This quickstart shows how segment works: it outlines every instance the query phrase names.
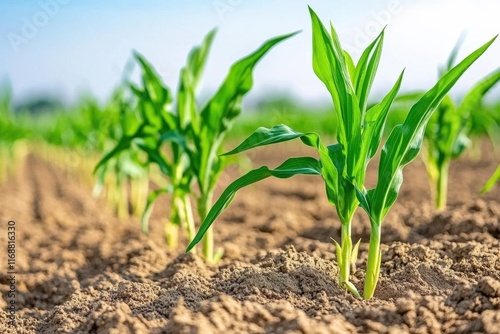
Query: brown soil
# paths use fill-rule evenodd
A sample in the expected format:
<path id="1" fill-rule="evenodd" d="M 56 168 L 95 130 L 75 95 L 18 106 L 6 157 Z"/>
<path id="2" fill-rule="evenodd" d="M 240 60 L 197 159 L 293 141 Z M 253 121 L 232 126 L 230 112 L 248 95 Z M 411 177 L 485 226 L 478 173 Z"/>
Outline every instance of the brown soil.
<path id="1" fill-rule="evenodd" d="M 242 191 L 216 223 L 216 244 L 225 248 L 225 256 L 217 266 L 208 266 L 197 256 L 167 249 L 162 236 L 162 218 L 168 210 L 167 202 L 156 207 L 150 237 L 141 234 L 137 220 L 120 222 L 98 201 L 91 199 L 89 191 L 60 169 L 32 155 L 18 176 L 0 187 L 0 245 L 7 245 L 7 221 L 16 220 L 17 328 L 7 325 L 8 277 L 5 269 L 7 261 L 5 249 L 0 254 L 0 292 L 0 333 L 500 333 L 500 187 L 482 197 L 477 194 L 480 187 L 493 171 L 500 160 L 498 154 L 489 153 L 476 162 L 464 158 L 452 165 L 448 210 L 438 213 L 433 210 L 423 165 L 418 159 L 405 170 L 405 180 L 400 197 L 386 218 L 383 228 L 383 256 L 380 281 L 373 299 L 368 301 L 357 300 L 338 286 L 334 249 L 330 238 L 339 239 L 339 223 L 333 207 L 328 204 L 321 179 L 314 177 L 300 177 L 290 180 L 268 180 Z M 353 233 L 356 240 L 363 239 L 353 283 L 362 290 L 370 224 L 361 209 L 354 219 Z M 292 152 L 286 144 L 282 149 L 263 149 L 253 155 L 258 164 L 265 163 L 275 166 Z M 222 181 L 226 184 L 235 176 L 232 170 Z"/>

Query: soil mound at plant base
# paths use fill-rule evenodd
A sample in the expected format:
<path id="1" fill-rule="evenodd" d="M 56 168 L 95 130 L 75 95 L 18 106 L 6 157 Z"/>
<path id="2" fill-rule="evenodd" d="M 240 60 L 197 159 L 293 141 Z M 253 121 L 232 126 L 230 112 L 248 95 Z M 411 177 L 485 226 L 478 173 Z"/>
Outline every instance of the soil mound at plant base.
<path id="1" fill-rule="evenodd" d="M 449 209 L 439 213 L 434 212 L 423 180 L 426 172 L 421 164 L 410 164 L 401 196 L 384 223 L 381 276 L 374 298 L 368 301 L 357 300 L 338 286 L 334 246 L 329 237 L 338 238 L 339 224 L 333 209 L 324 198 L 324 188 L 319 179 L 303 177 L 288 186 L 280 180 L 269 180 L 238 196 L 232 205 L 216 224 L 216 244 L 225 247 L 225 256 L 217 266 L 208 266 L 197 256 L 168 250 L 164 244 L 161 219 L 165 216 L 166 204 L 159 202 L 152 217 L 150 237 L 142 235 L 137 220 L 119 222 L 73 178 L 51 164 L 32 156 L 19 176 L 0 188 L 0 217 L 1 221 L 16 219 L 17 327 L 13 329 L 7 325 L 8 276 L 0 270 L 0 333 L 331 333 L 500 333 L 500 202 L 500 188 L 481 198 L 474 194 L 478 183 L 487 179 L 499 162 L 488 160 L 475 164 L 463 159 L 452 172 L 453 177 L 462 181 L 451 185 Z M 356 214 L 352 238 L 361 238 L 360 257 L 351 279 L 360 291 L 363 287 L 370 224 L 361 212 Z M 271 160 L 283 152 L 271 151 Z M 0 243 L 5 243 L 5 233 L 0 233 Z M 4 253 L 0 253 L 0 261 L 5 264 Z M 277 161 L 262 161 L 268 165 Z"/>

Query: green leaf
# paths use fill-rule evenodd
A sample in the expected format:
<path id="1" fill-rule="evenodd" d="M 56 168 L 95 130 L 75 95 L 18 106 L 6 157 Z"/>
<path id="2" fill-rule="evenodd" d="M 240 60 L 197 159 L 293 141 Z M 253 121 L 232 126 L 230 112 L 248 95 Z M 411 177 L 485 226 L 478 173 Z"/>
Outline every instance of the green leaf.
<path id="1" fill-rule="evenodd" d="M 348 281 L 341 282 L 347 290 L 348 289 L 356 298 L 361 299 L 361 297 L 357 289 L 352 282 Z"/>
<path id="2" fill-rule="evenodd" d="M 446 67 L 444 72 L 448 71 L 455 65 L 458 54 L 462 45 L 465 40 L 466 34 L 462 33 L 453 48 L 451 53 L 450 54 L 446 64 Z"/>
<path id="3" fill-rule="evenodd" d="M 212 29 L 205 37 L 201 45 L 196 47 L 190 52 L 186 66 L 181 70 L 177 101 L 179 128 L 184 128 L 190 123 L 194 131 L 198 134 L 200 125 L 198 118 L 196 102 L 196 91 L 201 77 L 216 33 L 216 29 Z"/>
<path id="4" fill-rule="evenodd" d="M 155 139 L 150 137 L 146 137 L 144 138 L 140 138 L 133 140 L 139 148 L 146 153 L 148 157 L 148 161 L 151 163 L 156 163 L 160 169 L 163 174 L 169 177 L 173 177 L 173 170 L 174 166 L 171 164 L 160 150 L 159 146 Z"/>
<path id="5" fill-rule="evenodd" d="M 500 179 L 500 164 L 494 173 L 491 177 L 486 183 L 481 190 L 481 193 L 485 193 L 489 192 Z"/>
<path id="6" fill-rule="evenodd" d="M 361 240 L 360 238 L 357 243 L 354 246 L 352 250 L 351 257 L 351 265 L 355 266 L 358 256 L 359 248 Z"/>
<path id="7" fill-rule="evenodd" d="M 145 90 L 145 92 L 150 100 L 156 107 L 165 105 L 171 103 L 171 96 L 169 91 L 163 84 L 159 76 L 153 68 L 153 67 L 139 52 L 134 52 L 134 56 L 141 66 L 143 71 L 143 75 L 142 79 Z"/>
<path id="8" fill-rule="evenodd" d="M 327 147 L 322 143 L 318 135 L 312 132 L 308 133 L 300 133 L 283 124 L 272 127 L 273 128 L 269 129 L 262 127 L 257 130 L 234 149 L 224 155 L 230 155 L 242 152 L 246 150 L 258 147 L 287 141 L 300 138 L 303 143 L 314 148 L 318 151 L 320 158 L 322 175 L 326 185 L 326 190 L 328 198 L 331 203 L 336 204 L 338 200 L 338 188 L 339 170 L 341 174 L 344 166 L 342 155 L 342 146 L 338 145 Z M 335 166 L 335 161 L 338 166 Z"/>
<path id="9" fill-rule="evenodd" d="M 462 102 L 457 109 L 449 110 L 449 116 L 447 117 L 453 119 L 448 126 L 450 127 L 448 137 L 442 136 L 449 139 L 447 140 L 443 140 L 446 144 L 446 151 L 444 151 L 447 156 L 450 156 L 454 159 L 459 157 L 462 153 L 470 144 L 470 140 L 468 137 L 468 133 L 470 132 L 471 122 L 470 118 L 472 114 L 485 112 L 481 110 L 481 104 L 485 95 L 500 81 L 500 69 L 498 69 L 489 75 L 478 83 L 467 93 Z"/>
<path id="10" fill-rule="evenodd" d="M 348 52 L 344 50 L 344 57 L 346 64 L 348 70 L 349 76 L 352 82 L 354 82 L 354 80 L 356 73 L 356 67 L 354 62 L 352 58 Z"/>
<path id="11" fill-rule="evenodd" d="M 413 103 L 417 102 L 425 93 L 424 91 L 410 91 L 412 92 L 407 92 L 400 94 L 395 98 L 395 102 L 400 103 L 410 102 Z"/>
<path id="12" fill-rule="evenodd" d="M 335 245 L 336 251 L 336 257 L 337 263 L 339 268 L 343 268 L 342 253 L 342 248 L 338 242 L 335 239 L 331 238 Z"/>
<path id="13" fill-rule="evenodd" d="M 456 107 L 450 96 L 448 95 L 444 97 L 436 111 L 429 120 L 427 128 L 425 131 L 425 137 L 428 143 L 429 154 L 437 161 L 441 159 L 441 156 L 449 157 L 452 153 L 451 152 L 461 126 L 463 117 L 458 114 Z"/>
<path id="14" fill-rule="evenodd" d="M 363 111 L 366 109 L 369 94 L 377 71 L 381 56 L 384 37 L 384 30 L 378 35 L 378 36 L 365 50 L 362 54 L 356 68 L 354 79 L 354 85 L 357 96 L 359 100 L 359 109 Z"/>
<path id="15" fill-rule="evenodd" d="M 411 109 L 403 124 L 396 126 L 391 133 L 382 151 L 379 169 L 378 180 L 377 185 L 373 191 L 368 192 L 368 199 L 370 203 L 371 212 L 369 213 L 373 221 L 380 222 L 396 199 L 402 182 L 402 168 L 416 157 L 421 147 L 425 127 L 430 117 L 441 101 L 466 70 L 483 54 L 496 38 L 495 37 L 463 60 L 463 61 L 444 75 L 433 88 L 428 91 Z"/>
<path id="16" fill-rule="evenodd" d="M 319 161 L 310 157 L 299 157 L 287 159 L 284 163 L 273 170 L 268 168 L 267 166 L 263 166 L 257 169 L 253 170 L 236 180 L 227 187 L 214 205 L 201 225 L 197 234 L 187 248 L 186 252 L 189 252 L 196 244 L 200 242 L 203 236 L 215 220 L 220 214 L 232 201 L 238 190 L 252 184 L 272 176 L 278 178 L 288 178 L 297 175 L 321 175 L 321 167 Z"/>
<path id="17" fill-rule="evenodd" d="M 500 80 L 500 67 L 479 82 L 467 93 L 459 107 L 458 110 L 460 114 L 466 117 L 472 112 L 476 112 L 479 108 L 484 97 Z"/>
<path id="18" fill-rule="evenodd" d="M 188 57 L 188 66 L 193 79 L 193 87 L 197 87 L 201 78 L 213 41 L 217 31 L 217 29 L 212 29 L 205 37 L 201 45 L 201 46 L 194 48 L 191 52 Z"/>
<path id="19" fill-rule="evenodd" d="M 161 194 L 169 193 L 173 193 L 173 188 L 170 186 L 168 187 L 152 191 L 149 195 L 147 199 L 147 203 L 141 218 L 141 229 L 143 233 L 147 234 L 149 229 L 149 223 L 150 215 L 151 215 L 154 204 L 154 203 Z"/>
<path id="20" fill-rule="evenodd" d="M 297 34 L 298 33 L 291 33 L 267 41 L 253 53 L 233 64 L 227 76 L 215 95 L 210 100 L 201 112 L 202 120 L 209 131 L 209 135 L 213 135 L 218 136 L 227 130 L 232 120 L 241 113 L 241 98 L 253 87 L 253 70 L 256 65 L 269 50 L 277 44 Z"/>
<path id="21" fill-rule="evenodd" d="M 254 148 L 267 145 L 279 143 L 295 139 L 303 136 L 303 133 L 296 132 L 292 129 L 286 125 L 282 124 L 280 125 L 274 126 L 270 129 L 263 127 L 259 128 L 234 149 L 222 155 L 231 155 L 235 154 Z"/>
<path id="22" fill-rule="evenodd" d="M 309 7 L 312 24 L 313 37 L 313 69 L 318 78 L 323 82 L 330 93 L 336 110 L 340 125 L 338 128 L 338 141 L 347 149 L 346 145 L 353 136 L 353 127 L 359 127 L 360 121 L 356 122 L 356 116 L 360 117 L 359 113 L 355 109 L 351 108 L 354 94 L 344 57 L 344 54 L 337 37 L 334 42 L 333 36 L 330 36 L 326 28 L 322 23 L 316 13 Z M 335 32 L 332 27 L 332 33 L 336 37 Z M 358 102 L 355 107 L 359 107 Z"/>
<path id="23" fill-rule="evenodd" d="M 173 130 L 169 131 L 168 131 L 161 135 L 160 140 L 159 138 L 159 143 L 168 142 L 173 142 L 175 143 L 184 149 L 187 150 L 187 138 L 177 131 Z"/>
<path id="24" fill-rule="evenodd" d="M 178 115 L 177 119 L 179 123 L 177 126 L 179 129 L 183 129 L 191 123 L 192 126 L 199 131 L 198 128 L 198 122 L 196 118 L 197 110 L 195 92 L 194 84 L 191 75 L 186 68 L 182 68 L 180 75 L 180 80 L 178 93 L 177 98 L 177 109 Z"/>
<path id="25" fill-rule="evenodd" d="M 296 33 L 286 35 L 277 37 L 267 41 L 260 47 L 256 51 L 233 64 L 227 76 L 215 95 L 209 101 L 201 111 L 200 128 L 199 134 L 196 139 L 196 143 L 198 151 L 196 155 L 198 161 L 192 164 L 197 168 L 196 172 L 201 191 L 205 193 L 210 191 L 212 168 L 216 162 L 219 148 L 223 139 L 232 126 L 234 120 L 241 112 L 241 105 L 243 97 L 253 87 L 253 70 L 256 65 L 269 50 L 282 41 L 295 35 Z"/>
<path id="26" fill-rule="evenodd" d="M 362 147 L 362 155 L 363 159 L 359 160 L 365 162 L 365 165 L 359 167 L 365 169 L 368 162 L 376 153 L 379 147 L 383 135 L 388 113 L 396 96 L 399 91 L 404 74 L 404 70 L 391 90 L 384 98 L 381 102 L 375 105 L 367 111 L 364 120 L 363 140 Z"/>
<path id="27" fill-rule="evenodd" d="M 361 143 L 361 126 L 362 114 L 359 108 L 359 102 L 350 79 L 344 53 L 337 35 L 332 25 L 330 36 L 327 30 L 313 10 L 309 7 L 312 22 L 313 38 L 313 67 L 314 71 L 320 80 L 324 82 L 332 97 L 339 121 L 337 138 L 343 149 L 343 154 L 346 158 L 346 165 L 345 175 L 348 179 L 355 177 L 358 173 L 358 165 Z"/>
<path id="28" fill-rule="evenodd" d="M 92 192 L 92 196 L 93 198 L 97 198 L 100 194 L 103 188 L 104 188 L 105 180 L 105 175 L 107 174 L 107 170 L 108 166 L 104 163 L 98 167 L 97 167 L 93 170 L 97 177 L 96 184 L 95 184 Z"/>
<path id="29" fill-rule="evenodd" d="M 135 136 L 128 136 L 121 138 L 121 139 L 117 145 L 100 160 L 94 169 L 94 173 L 98 173 L 98 171 L 112 159 L 117 157 L 119 154 L 128 149 L 129 149 Z"/>

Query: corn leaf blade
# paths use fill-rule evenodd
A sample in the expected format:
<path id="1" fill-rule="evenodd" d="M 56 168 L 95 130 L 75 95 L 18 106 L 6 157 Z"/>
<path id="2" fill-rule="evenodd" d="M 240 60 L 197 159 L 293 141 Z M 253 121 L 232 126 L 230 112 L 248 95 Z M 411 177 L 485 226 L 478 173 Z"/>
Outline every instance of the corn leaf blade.
<path id="1" fill-rule="evenodd" d="M 353 83 L 359 100 L 359 106 L 360 110 L 365 110 L 368 101 L 368 97 L 377 71 L 381 56 L 383 46 L 384 30 L 377 36 L 377 37 L 365 50 L 362 54 L 357 64 Z"/>
<path id="2" fill-rule="evenodd" d="M 254 148 L 283 142 L 299 138 L 305 134 L 296 132 L 292 129 L 286 125 L 281 124 L 274 126 L 270 129 L 263 127 L 259 128 L 234 149 L 222 155 L 232 155 Z"/>
<path id="3" fill-rule="evenodd" d="M 481 193 L 486 193 L 492 190 L 495 185 L 500 179 L 500 164 L 494 173 L 491 177 L 486 183 L 481 190 Z"/>
<path id="4" fill-rule="evenodd" d="M 186 66 L 181 70 L 179 88 L 177 98 L 177 104 L 179 128 L 183 128 L 190 124 L 191 124 L 195 132 L 199 132 L 199 123 L 196 102 L 196 90 L 200 81 L 216 32 L 216 29 L 212 29 L 205 37 L 201 45 L 196 47 L 190 52 Z"/>
<path id="5" fill-rule="evenodd" d="M 383 136 L 384 128 L 390 108 L 400 89 L 404 73 L 403 71 L 396 82 L 393 87 L 380 103 L 374 106 L 368 110 L 365 116 L 362 149 L 362 156 L 367 158 L 360 160 L 366 163 L 374 156 L 378 149 Z M 366 168 L 366 166 L 361 166 L 361 168 Z"/>
<path id="6" fill-rule="evenodd" d="M 386 143 L 383 148 L 379 168 L 379 176 L 377 185 L 373 190 L 368 192 L 368 202 L 370 202 L 371 210 L 370 214 L 374 221 L 380 222 L 396 199 L 403 179 L 402 171 L 403 167 L 415 158 L 420 150 L 423 138 L 425 127 L 432 113 L 438 106 L 441 101 L 461 76 L 488 48 L 495 41 L 495 37 L 468 56 L 459 64 L 445 74 L 411 109 L 403 124 L 396 126 L 391 133 Z"/>
<path id="7" fill-rule="evenodd" d="M 298 33 L 292 33 L 286 35 L 280 36 L 267 41 L 259 48 L 255 52 L 233 64 L 225 80 L 216 93 L 203 109 L 201 113 L 202 121 L 206 124 L 209 131 L 208 135 L 215 134 L 219 135 L 227 130 L 231 121 L 241 113 L 241 98 L 253 87 L 253 70 L 256 65 L 269 50 L 277 44 L 293 36 Z"/>
<path id="8" fill-rule="evenodd" d="M 216 202 L 201 225 L 198 232 L 187 248 L 186 252 L 189 252 L 196 244 L 200 242 L 203 236 L 215 220 L 220 214 L 232 201 L 237 191 L 247 186 L 272 176 L 278 178 L 288 178 L 297 175 L 321 175 L 321 167 L 319 161 L 310 157 L 298 157 L 289 159 L 275 169 L 270 169 L 266 166 L 253 170 L 236 180 L 227 187 Z"/>
<path id="9" fill-rule="evenodd" d="M 309 8 L 311 17 L 313 34 L 313 67 L 314 71 L 318 77 L 325 85 L 329 91 L 332 97 L 339 121 L 337 138 L 343 149 L 343 153 L 346 157 L 347 161 L 346 166 L 346 174 L 350 177 L 358 173 L 357 166 L 359 151 L 361 144 L 361 120 L 362 116 L 359 107 L 359 102 L 354 90 L 351 80 L 341 44 L 333 26 L 331 26 L 331 34 L 330 34 L 317 15 L 311 8 Z"/>
<path id="10" fill-rule="evenodd" d="M 478 83 L 467 93 L 458 109 L 459 113 L 466 116 L 479 108 L 484 96 L 500 81 L 500 67 L 490 74 L 485 78 Z"/>

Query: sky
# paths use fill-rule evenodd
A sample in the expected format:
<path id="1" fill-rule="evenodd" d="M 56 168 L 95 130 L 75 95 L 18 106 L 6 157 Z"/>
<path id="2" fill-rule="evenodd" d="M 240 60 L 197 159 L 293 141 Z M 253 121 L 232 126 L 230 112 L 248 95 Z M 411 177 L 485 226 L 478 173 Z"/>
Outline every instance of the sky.
<path id="1" fill-rule="evenodd" d="M 199 43 L 210 29 L 217 27 L 218 31 L 206 69 L 202 93 L 213 92 L 223 80 L 231 64 L 253 51 L 266 40 L 272 37 L 299 30 L 300 34 L 276 46 L 259 64 L 254 74 L 254 88 L 248 99 L 255 99 L 270 93 L 287 94 L 306 103 L 329 100 L 328 92 L 312 72 L 311 28 L 307 5 L 311 6 L 326 24 L 331 21 L 338 33 L 343 47 L 357 59 L 366 45 L 375 38 L 383 27 L 387 25 L 382 58 L 373 91 L 376 96 L 388 91 L 397 78 L 402 69 L 406 68 L 402 90 L 428 89 L 436 82 L 438 66 L 444 63 L 459 36 L 465 32 L 467 37 L 459 55 L 461 59 L 500 32 L 500 0 L 359 0 L 355 1 L 323 0 L 300 1 L 296 0 L 110 0 L 106 1 L 90 0 L 5 0 L 0 3 L 0 82 L 10 81 L 16 101 L 32 95 L 48 94 L 60 97 L 67 102 L 74 102 L 83 94 L 91 93 L 104 101 L 120 82 L 125 65 L 134 49 L 146 56 L 169 86 L 175 88 L 178 81 L 178 74 L 191 48 Z M 500 66 L 500 41 L 499 39 L 459 82 L 453 93 L 459 95 L 466 91 L 474 82 Z M 497 89 L 493 94 L 500 95 Z"/>

